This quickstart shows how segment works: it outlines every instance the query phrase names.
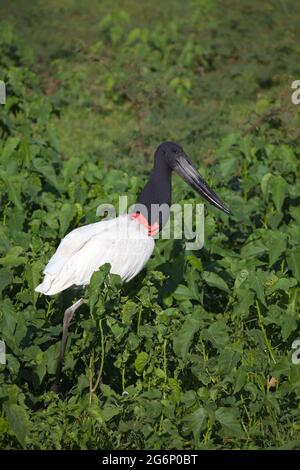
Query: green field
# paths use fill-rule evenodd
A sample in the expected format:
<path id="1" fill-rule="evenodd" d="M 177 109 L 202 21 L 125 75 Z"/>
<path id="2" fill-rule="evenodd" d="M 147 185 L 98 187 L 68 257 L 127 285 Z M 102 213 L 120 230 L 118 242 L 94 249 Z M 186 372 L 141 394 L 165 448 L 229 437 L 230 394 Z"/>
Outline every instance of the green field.
<path id="1" fill-rule="evenodd" d="M 0 365 L 0 449 L 300 449 L 300 365 L 292 361 L 294 340 L 300 340 L 300 105 L 292 104 L 292 82 L 300 79 L 300 3 L 289 0 L 186 0 L 152 1 L 121 0 L 9 1 L 0 1 L 0 78 L 7 86 L 7 103 L 0 106 L 0 339 L 6 343 L 7 363 Z M 232 210 L 230 218 L 206 204 L 205 209 L 205 247 L 200 251 L 188 252 L 184 240 L 158 240 L 153 256 L 144 270 L 130 283 L 121 285 L 119 277 L 107 274 L 106 266 L 95 274 L 71 326 L 60 394 L 51 391 L 60 343 L 63 311 L 83 293 L 72 288 L 54 297 L 39 296 L 33 289 L 41 280 L 42 270 L 64 235 L 76 227 L 99 220 L 95 212 L 100 203 L 118 204 L 118 196 L 127 194 L 132 205 L 149 176 L 156 146 L 164 140 L 177 141 Z M 176 176 L 173 182 L 173 202 L 199 204 L 201 198 Z"/>

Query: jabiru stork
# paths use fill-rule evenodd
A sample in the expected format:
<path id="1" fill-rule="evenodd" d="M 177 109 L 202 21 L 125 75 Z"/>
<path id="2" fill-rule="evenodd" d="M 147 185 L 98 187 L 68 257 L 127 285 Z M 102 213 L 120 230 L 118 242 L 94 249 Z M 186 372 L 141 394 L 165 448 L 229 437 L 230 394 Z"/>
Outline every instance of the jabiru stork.
<path id="1" fill-rule="evenodd" d="M 125 282 L 130 281 L 141 271 L 148 261 L 154 249 L 155 243 L 153 237 L 161 230 L 168 220 L 171 201 L 171 176 L 173 171 L 180 175 L 185 181 L 207 201 L 225 213 L 230 215 L 230 211 L 198 172 L 182 148 L 178 144 L 171 142 L 164 142 L 158 146 L 154 156 L 154 165 L 149 179 L 139 196 L 133 213 L 76 228 L 63 238 L 54 254 L 44 269 L 44 281 L 34 289 L 46 295 L 54 295 L 74 285 L 84 286 L 88 284 L 94 272 L 107 262 L 111 265 L 110 273 L 118 274 Z M 69 325 L 76 310 L 83 302 L 82 298 L 64 312 L 63 331 L 56 384 L 57 388 L 64 355 Z M 160 206 L 167 207 L 167 211 L 160 211 Z"/>

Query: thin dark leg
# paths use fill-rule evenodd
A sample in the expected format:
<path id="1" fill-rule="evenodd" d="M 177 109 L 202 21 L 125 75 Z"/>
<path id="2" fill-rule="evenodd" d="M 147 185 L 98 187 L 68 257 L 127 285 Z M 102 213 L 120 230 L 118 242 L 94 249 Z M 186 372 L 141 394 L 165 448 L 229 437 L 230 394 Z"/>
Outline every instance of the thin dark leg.
<path id="1" fill-rule="evenodd" d="M 60 351 L 57 364 L 56 375 L 55 381 L 51 389 L 53 391 L 58 392 L 60 387 L 60 382 L 61 374 L 63 363 L 67 339 L 69 326 L 74 315 L 77 309 L 82 305 L 84 301 L 83 299 L 80 299 L 71 306 L 65 310 L 64 314 L 63 323 L 63 330 Z"/>

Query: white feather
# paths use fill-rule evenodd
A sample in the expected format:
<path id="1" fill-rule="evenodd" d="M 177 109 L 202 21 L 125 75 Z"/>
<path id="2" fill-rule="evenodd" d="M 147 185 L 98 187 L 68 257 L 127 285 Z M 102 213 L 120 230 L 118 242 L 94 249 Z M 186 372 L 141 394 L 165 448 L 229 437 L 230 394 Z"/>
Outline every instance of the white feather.
<path id="1" fill-rule="evenodd" d="M 148 236 L 147 229 L 136 220 L 127 215 L 123 215 L 117 218 L 88 225 L 75 229 L 63 238 L 56 251 L 43 271 L 45 275 L 43 282 L 34 290 L 49 295 L 55 294 L 73 285 L 87 285 L 93 273 L 106 263 L 111 263 L 111 273 L 120 275 L 124 281 L 129 281 L 140 272 L 150 258 L 154 248 L 154 241 L 152 237 Z"/>

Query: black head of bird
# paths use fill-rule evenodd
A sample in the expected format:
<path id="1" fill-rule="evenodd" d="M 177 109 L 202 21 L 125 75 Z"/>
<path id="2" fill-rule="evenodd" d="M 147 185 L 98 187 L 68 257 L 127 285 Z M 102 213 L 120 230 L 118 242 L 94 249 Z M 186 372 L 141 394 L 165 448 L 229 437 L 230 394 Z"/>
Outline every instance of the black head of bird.
<path id="1" fill-rule="evenodd" d="M 153 169 L 149 179 L 141 193 L 137 201 L 136 210 L 142 213 L 144 217 L 148 220 L 149 226 L 159 222 L 160 228 L 164 226 L 168 219 L 168 213 L 164 212 L 158 207 L 163 205 L 170 206 L 171 202 L 171 176 L 173 171 L 179 175 L 197 192 L 208 202 L 225 213 L 230 215 L 230 210 L 221 200 L 199 173 L 181 146 L 173 142 L 167 141 L 159 145 L 155 153 Z"/>

